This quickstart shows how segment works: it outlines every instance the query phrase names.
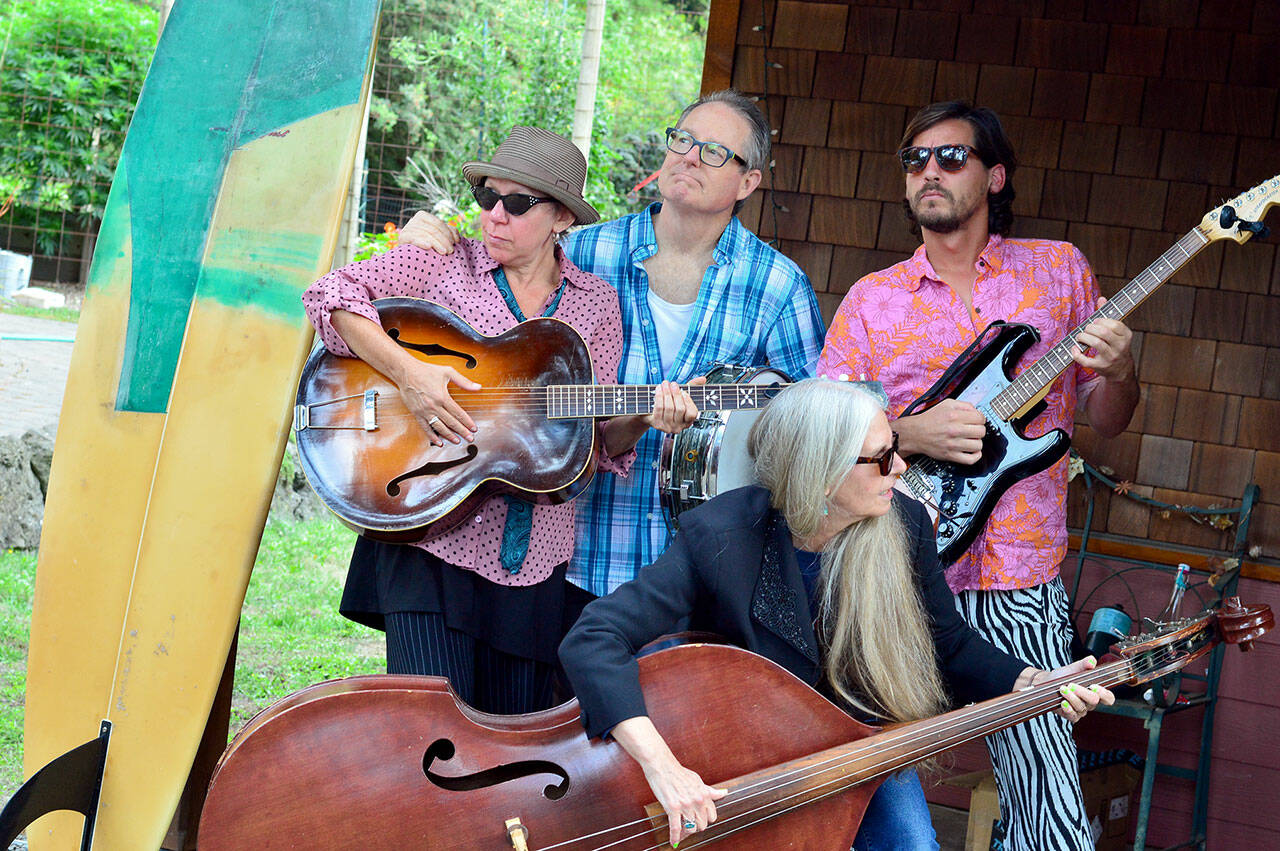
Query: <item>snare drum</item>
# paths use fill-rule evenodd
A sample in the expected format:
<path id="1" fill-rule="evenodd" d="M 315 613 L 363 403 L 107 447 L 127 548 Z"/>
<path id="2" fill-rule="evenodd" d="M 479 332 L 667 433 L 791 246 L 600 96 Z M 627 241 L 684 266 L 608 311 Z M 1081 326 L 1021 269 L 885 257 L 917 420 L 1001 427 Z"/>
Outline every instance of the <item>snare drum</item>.
<path id="1" fill-rule="evenodd" d="M 763 409 L 728 411 L 706 410 L 682 433 L 664 436 L 659 469 L 659 489 L 661 502 L 669 525 L 677 529 L 679 514 L 729 490 L 756 483 L 754 465 L 747 452 L 747 439 L 750 428 Z M 707 384 L 774 384 L 791 382 L 786 374 L 773 368 L 718 365 L 707 374 Z"/>

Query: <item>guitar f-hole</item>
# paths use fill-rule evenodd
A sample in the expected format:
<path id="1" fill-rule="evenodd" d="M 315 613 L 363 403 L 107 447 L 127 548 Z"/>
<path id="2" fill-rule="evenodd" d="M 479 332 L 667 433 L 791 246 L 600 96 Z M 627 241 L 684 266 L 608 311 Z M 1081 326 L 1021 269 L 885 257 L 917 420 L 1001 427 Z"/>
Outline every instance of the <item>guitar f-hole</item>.
<path id="1" fill-rule="evenodd" d="M 386 487 L 387 494 L 394 497 L 401 493 L 400 483 L 410 478 L 421 476 L 437 475 L 450 469 L 473 460 L 478 455 L 478 448 L 473 444 L 468 446 L 464 456 L 445 461 L 429 462 L 413 470 L 408 471 L 391 480 Z"/>
<path id="2" fill-rule="evenodd" d="M 453 350 L 437 344 L 427 344 L 413 343 L 400 339 L 400 330 L 396 328 L 387 328 L 386 333 L 401 347 L 422 353 L 429 356 L 455 357 L 463 360 L 466 369 L 475 369 L 478 363 L 475 357 L 464 352 Z"/>
<path id="3" fill-rule="evenodd" d="M 431 783 L 444 790 L 462 792 L 491 787 L 517 779 L 542 774 L 549 774 L 559 778 L 559 782 L 547 785 L 542 792 L 548 800 L 559 800 L 568 791 L 570 780 L 564 768 L 553 762 L 542 760 L 524 760 L 501 765 L 469 774 L 449 776 L 432 772 L 432 763 L 437 761 L 446 762 L 454 757 L 456 751 L 454 743 L 448 739 L 438 739 L 429 746 L 423 757 L 423 772 Z"/>

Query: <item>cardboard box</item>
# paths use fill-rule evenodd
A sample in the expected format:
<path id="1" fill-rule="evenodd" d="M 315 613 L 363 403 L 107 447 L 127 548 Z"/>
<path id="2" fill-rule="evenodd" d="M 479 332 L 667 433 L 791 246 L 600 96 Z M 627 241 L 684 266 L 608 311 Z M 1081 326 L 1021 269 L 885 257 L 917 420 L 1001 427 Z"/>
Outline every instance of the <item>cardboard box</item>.
<path id="1" fill-rule="evenodd" d="M 1086 812 L 1095 843 L 1095 851 L 1125 851 L 1130 817 L 1137 804 L 1134 794 L 1141 780 L 1141 772 L 1127 762 L 1085 770 L 1080 777 Z M 990 851 L 994 823 L 1001 817 L 993 772 L 984 770 L 945 779 L 945 784 L 971 789 L 965 851 Z"/>
<path id="2" fill-rule="evenodd" d="M 949 778 L 943 782 L 949 785 L 970 789 L 969 815 L 966 836 L 965 851 L 990 851 L 994 824 L 1000 819 L 1000 813 L 996 785 L 992 771 L 982 770 Z"/>
<path id="3" fill-rule="evenodd" d="M 1083 771 L 1080 776 L 1086 811 L 1094 838 L 1096 851 L 1121 851 L 1125 850 L 1131 812 L 1137 809 L 1137 802 L 1134 794 L 1141 780 L 1141 771 L 1127 763 L 1119 763 Z"/>

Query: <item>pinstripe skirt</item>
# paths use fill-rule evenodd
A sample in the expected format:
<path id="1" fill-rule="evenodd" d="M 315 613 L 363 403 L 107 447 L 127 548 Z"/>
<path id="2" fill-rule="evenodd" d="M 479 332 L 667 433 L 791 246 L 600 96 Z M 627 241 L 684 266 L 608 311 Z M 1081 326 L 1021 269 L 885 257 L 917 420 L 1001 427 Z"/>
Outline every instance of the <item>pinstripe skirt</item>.
<path id="1" fill-rule="evenodd" d="M 1094 847 L 1081 793 L 1072 725 L 1056 714 L 1048 714 L 991 735 L 985 740 L 994 766 L 1002 817 L 1006 827 L 1005 851 L 1085 851 Z M 963 619 L 998 648 L 1048 671 L 1069 663 L 1071 636 L 1068 598 L 1060 578 L 1028 589 L 959 592 L 955 602 Z"/>

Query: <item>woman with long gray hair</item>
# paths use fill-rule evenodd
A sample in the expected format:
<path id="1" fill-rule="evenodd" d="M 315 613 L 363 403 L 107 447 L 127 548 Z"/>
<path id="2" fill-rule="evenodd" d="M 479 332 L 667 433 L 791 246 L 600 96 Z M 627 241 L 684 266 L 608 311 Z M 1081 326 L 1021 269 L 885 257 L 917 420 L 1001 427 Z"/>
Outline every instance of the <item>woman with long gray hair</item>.
<path id="1" fill-rule="evenodd" d="M 904 468 L 881 403 L 865 384 L 812 379 L 783 390 L 754 423 L 748 445 L 761 485 L 736 489 L 681 515 L 681 529 L 664 555 L 614 592 L 590 604 L 560 647 L 560 656 L 581 703 L 583 721 L 590 736 L 612 736 L 643 768 L 647 781 L 668 815 L 672 845 L 716 820 L 715 801 L 724 795 L 680 764 L 646 714 L 634 660 L 639 647 L 684 622 L 692 629 L 714 632 L 781 665 L 861 719 L 895 722 L 931 717 L 953 705 L 993 697 L 1054 677 L 1075 675 L 1095 665 L 1092 657 L 1050 673 L 1038 670 L 990 645 L 959 618 L 937 561 L 932 529 L 923 507 L 893 490 Z M 871 798 L 854 849 L 927 849 L 938 848 L 918 777 L 909 770 L 887 780 Z M 1074 722 L 1099 703 L 1114 701 L 1107 689 L 1064 686 L 1060 714 Z"/>

